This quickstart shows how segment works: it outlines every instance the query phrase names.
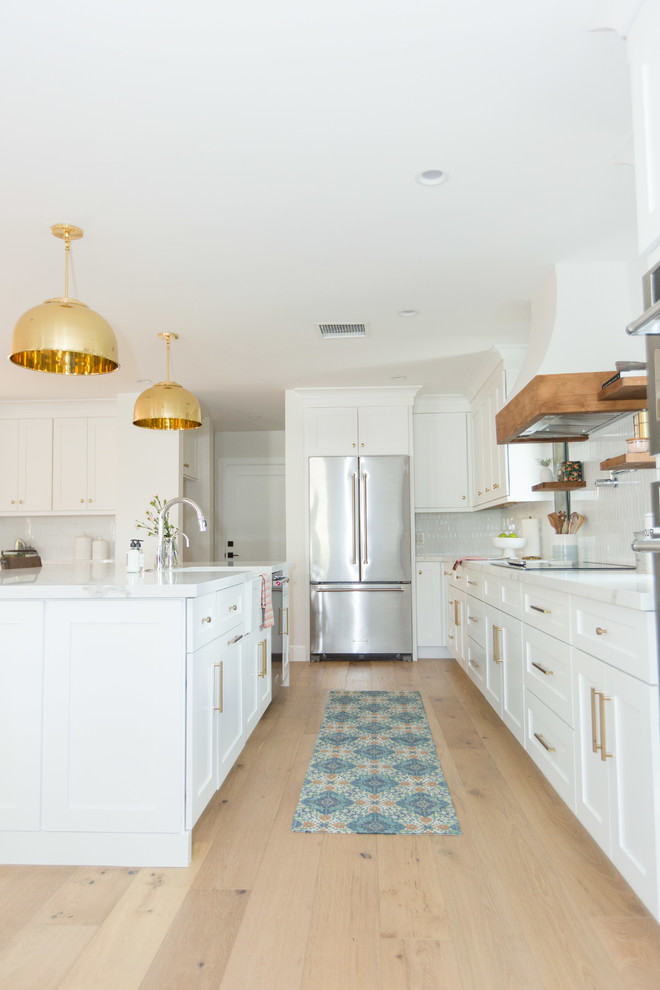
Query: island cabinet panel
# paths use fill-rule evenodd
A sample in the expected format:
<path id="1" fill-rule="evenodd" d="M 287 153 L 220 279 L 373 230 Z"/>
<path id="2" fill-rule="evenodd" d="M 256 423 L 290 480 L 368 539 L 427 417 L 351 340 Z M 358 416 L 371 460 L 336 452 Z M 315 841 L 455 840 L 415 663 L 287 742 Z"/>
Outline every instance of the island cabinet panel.
<path id="1" fill-rule="evenodd" d="M 0 787 L 0 829 L 15 830 L 38 830 L 40 826 L 43 661 L 42 656 L 43 622 L 43 606 L 41 602 L 20 602 L 0 601 L 0 628 L 2 645 L 0 649 Z"/>
<path id="2" fill-rule="evenodd" d="M 46 602 L 44 690 L 43 829 L 70 831 L 181 832 L 184 826 L 185 766 L 185 676 L 184 608 L 182 600 Z"/>

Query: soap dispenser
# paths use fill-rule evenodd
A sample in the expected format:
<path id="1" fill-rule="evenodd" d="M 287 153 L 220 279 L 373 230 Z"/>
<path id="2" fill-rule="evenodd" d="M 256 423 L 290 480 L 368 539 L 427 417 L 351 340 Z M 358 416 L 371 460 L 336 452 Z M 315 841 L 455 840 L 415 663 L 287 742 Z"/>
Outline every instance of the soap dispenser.
<path id="1" fill-rule="evenodd" d="M 132 539 L 130 543 L 130 547 L 127 553 L 127 558 L 126 569 L 128 573 L 137 573 L 142 570 L 143 562 L 143 554 L 141 550 L 142 541 L 137 539 Z"/>

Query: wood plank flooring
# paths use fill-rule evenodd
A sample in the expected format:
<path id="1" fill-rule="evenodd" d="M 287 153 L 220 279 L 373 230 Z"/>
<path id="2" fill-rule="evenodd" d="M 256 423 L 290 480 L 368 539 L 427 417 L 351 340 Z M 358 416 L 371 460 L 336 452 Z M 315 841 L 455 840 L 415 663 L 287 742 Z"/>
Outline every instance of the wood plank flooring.
<path id="1" fill-rule="evenodd" d="M 193 865 L 187 870 L 0 866 L 0 987 L 12 990 L 353 990 L 657 990 L 660 986 L 660 927 L 560 800 L 460 668 L 451 660 L 425 660 L 412 664 L 386 662 L 291 664 L 292 687 L 281 692 L 253 733 L 238 762 L 195 828 Z M 420 690 L 463 833 L 459 836 L 340 836 L 291 833 L 291 819 L 331 688 Z"/>

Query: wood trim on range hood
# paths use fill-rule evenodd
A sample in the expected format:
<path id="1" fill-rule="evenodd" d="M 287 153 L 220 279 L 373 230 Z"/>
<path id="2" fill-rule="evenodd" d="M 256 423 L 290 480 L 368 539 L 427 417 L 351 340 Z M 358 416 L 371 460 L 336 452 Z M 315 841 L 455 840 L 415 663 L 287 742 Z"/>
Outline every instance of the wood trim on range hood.
<path id="1" fill-rule="evenodd" d="M 590 433 L 625 414 L 646 408 L 646 399 L 615 399 L 605 402 L 599 400 L 602 384 L 614 375 L 614 371 L 541 375 L 535 377 L 496 414 L 497 444 L 536 442 L 571 442 L 587 440 Z"/>

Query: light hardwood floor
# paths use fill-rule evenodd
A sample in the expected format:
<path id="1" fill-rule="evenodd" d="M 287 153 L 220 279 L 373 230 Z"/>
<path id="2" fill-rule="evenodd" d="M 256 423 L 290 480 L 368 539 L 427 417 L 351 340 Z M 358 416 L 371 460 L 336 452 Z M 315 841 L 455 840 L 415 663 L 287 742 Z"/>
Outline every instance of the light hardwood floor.
<path id="1" fill-rule="evenodd" d="M 0 987 L 7 990 L 394 990 L 655 990 L 660 987 L 660 929 L 456 664 L 441 659 L 415 663 L 292 664 L 292 686 L 279 695 L 255 730 L 234 769 L 205 812 L 194 833 L 194 861 L 189 869 L 0 867 Z M 462 836 L 380 836 L 297 834 L 289 827 L 330 688 L 420 690 L 462 828 Z"/>

